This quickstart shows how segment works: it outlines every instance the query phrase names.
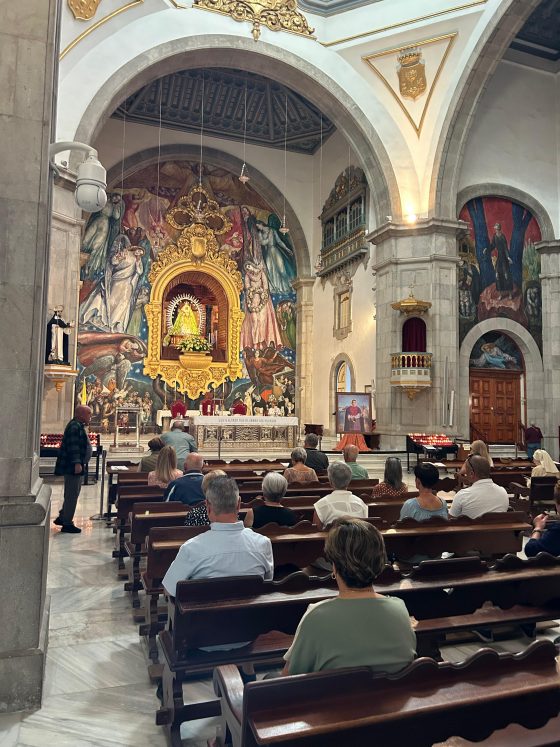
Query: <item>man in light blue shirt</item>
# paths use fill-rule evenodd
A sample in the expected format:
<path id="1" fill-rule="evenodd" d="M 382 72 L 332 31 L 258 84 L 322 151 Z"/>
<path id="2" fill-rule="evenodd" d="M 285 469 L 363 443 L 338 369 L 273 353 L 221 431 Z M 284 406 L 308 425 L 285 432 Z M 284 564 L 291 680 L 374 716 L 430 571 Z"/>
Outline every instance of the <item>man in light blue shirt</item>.
<path id="1" fill-rule="evenodd" d="M 184 580 L 249 575 L 259 575 L 266 579 L 272 579 L 274 570 L 272 547 L 270 539 L 244 527 L 244 523 L 237 518 L 240 505 L 239 491 L 234 480 L 226 477 L 219 477 L 212 481 L 208 487 L 206 495 L 206 505 L 209 519 L 211 523 L 210 530 L 191 539 L 183 544 L 163 580 L 163 585 L 168 595 L 175 596 L 177 582 Z"/>
<path id="2" fill-rule="evenodd" d="M 198 451 L 194 438 L 189 434 L 184 431 L 184 423 L 181 421 L 175 421 L 172 426 L 171 430 L 161 435 L 161 438 L 166 445 L 172 446 L 176 453 L 178 465 L 183 465 L 187 456 L 189 453 Z"/>

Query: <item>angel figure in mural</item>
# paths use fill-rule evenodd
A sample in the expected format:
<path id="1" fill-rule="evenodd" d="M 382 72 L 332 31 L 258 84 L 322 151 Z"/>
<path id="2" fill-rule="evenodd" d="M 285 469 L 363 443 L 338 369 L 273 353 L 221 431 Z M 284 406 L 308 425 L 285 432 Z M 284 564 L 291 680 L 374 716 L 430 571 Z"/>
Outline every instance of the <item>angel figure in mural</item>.
<path id="1" fill-rule="evenodd" d="M 283 239 L 278 231 L 282 224 L 276 215 L 270 213 L 267 224 L 260 220 L 255 221 L 256 226 L 260 239 L 261 248 L 268 275 L 270 287 L 273 292 L 287 294 L 293 291 L 291 281 L 296 278 L 294 253 L 287 238 Z"/>
<path id="2" fill-rule="evenodd" d="M 82 306 L 80 316 L 80 324 L 95 327 L 113 332 L 126 332 L 135 306 L 139 281 L 143 274 L 144 268 L 142 260 L 145 251 L 137 246 L 132 246 L 128 237 L 123 234 L 119 234 L 113 243 L 106 264 L 104 277 L 99 280 L 97 286 Z"/>
<path id="3" fill-rule="evenodd" d="M 257 349 L 267 347 L 272 341 L 277 345 L 281 345 L 282 339 L 270 295 L 264 264 L 260 262 L 247 261 L 244 265 L 244 277 L 245 317 L 243 321 L 241 332 L 241 349 L 248 348 Z"/>
<path id="4" fill-rule="evenodd" d="M 503 369 L 507 368 L 507 364 L 511 364 L 517 368 L 518 362 L 515 357 L 511 356 L 503 350 L 494 342 L 489 342 L 481 345 L 481 354 L 478 358 L 470 360 L 470 365 L 474 367 L 481 368 L 486 367 Z"/>
<path id="5" fill-rule="evenodd" d="M 181 306 L 173 323 L 168 329 L 163 342 L 164 345 L 169 345 L 172 336 L 182 336 L 182 337 L 199 335 L 199 325 L 191 304 L 188 300 L 185 300 Z"/>
<path id="6" fill-rule="evenodd" d="M 124 212 L 124 206 L 120 194 L 114 193 L 109 196 L 106 206 L 102 210 L 91 215 L 85 230 L 81 251 L 89 256 L 83 269 L 82 280 L 95 280 L 103 269 L 106 261 L 107 248 L 112 244 L 119 232 L 121 218 Z"/>

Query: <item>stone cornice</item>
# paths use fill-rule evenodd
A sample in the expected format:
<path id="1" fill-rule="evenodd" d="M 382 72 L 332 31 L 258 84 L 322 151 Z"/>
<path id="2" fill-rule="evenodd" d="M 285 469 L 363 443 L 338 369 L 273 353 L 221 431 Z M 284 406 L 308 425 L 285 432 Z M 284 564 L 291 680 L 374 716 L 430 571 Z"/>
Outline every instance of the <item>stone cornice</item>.
<path id="1" fill-rule="evenodd" d="M 465 222 L 438 218 L 430 218 L 425 220 L 421 220 L 412 225 L 407 223 L 399 223 L 390 221 L 382 225 L 366 236 L 366 240 L 375 245 L 381 244 L 386 241 L 395 238 L 405 238 L 435 234 L 442 234 L 454 236 L 458 238 L 467 230 L 467 225 Z"/>
<path id="2" fill-rule="evenodd" d="M 547 252 L 554 253 L 560 252 L 560 239 L 556 239 L 552 240 L 545 240 L 535 243 L 535 248 L 538 252 L 543 253 Z"/>
<path id="3" fill-rule="evenodd" d="M 406 257 L 402 258 L 392 257 L 377 263 L 373 263 L 371 268 L 373 273 L 377 273 L 386 267 L 393 265 L 406 265 L 417 264 L 424 265 L 430 262 L 448 263 L 456 266 L 461 262 L 459 257 L 433 253 L 431 254 L 419 257 Z"/>

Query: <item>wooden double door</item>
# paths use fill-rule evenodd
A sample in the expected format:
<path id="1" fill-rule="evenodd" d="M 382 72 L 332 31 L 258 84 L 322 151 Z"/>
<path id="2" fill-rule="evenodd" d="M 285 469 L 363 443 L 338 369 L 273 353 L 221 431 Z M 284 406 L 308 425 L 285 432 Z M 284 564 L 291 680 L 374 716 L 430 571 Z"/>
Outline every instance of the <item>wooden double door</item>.
<path id="1" fill-rule="evenodd" d="M 519 426 L 521 419 L 521 376 L 520 372 L 504 371 L 470 370 L 470 418 L 473 440 L 480 438 L 487 443 L 502 444 L 513 444 L 517 442 Z"/>

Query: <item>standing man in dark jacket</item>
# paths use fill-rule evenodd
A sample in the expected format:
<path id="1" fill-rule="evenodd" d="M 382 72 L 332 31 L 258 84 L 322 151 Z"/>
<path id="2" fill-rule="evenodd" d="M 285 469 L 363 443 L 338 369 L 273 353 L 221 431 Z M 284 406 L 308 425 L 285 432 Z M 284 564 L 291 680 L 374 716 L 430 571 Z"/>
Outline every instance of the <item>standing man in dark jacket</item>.
<path id="1" fill-rule="evenodd" d="M 80 493 L 85 466 L 91 457 L 91 445 L 85 428 L 90 422 L 92 411 L 88 406 L 78 405 L 75 410 L 74 418 L 68 422 L 65 429 L 55 468 L 55 475 L 64 475 L 64 501 L 58 517 L 54 520 L 54 524 L 61 526 L 61 531 L 67 533 L 80 533 L 81 529 L 72 524 L 78 498 Z"/>

